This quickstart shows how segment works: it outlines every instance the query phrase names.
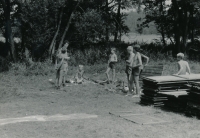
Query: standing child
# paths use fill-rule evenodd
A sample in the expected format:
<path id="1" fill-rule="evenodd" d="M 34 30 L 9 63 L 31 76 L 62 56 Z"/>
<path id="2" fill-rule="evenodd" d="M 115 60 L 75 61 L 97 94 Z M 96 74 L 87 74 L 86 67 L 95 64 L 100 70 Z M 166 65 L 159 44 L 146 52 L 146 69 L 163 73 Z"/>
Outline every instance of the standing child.
<path id="1" fill-rule="evenodd" d="M 183 60 L 184 56 L 184 54 L 182 53 L 178 53 L 177 56 L 178 61 L 179 59 L 178 64 L 178 71 L 179 69 L 178 73 L 174 74 L 177 75 L 184 75 L 191 74 L 190 68 L 188 62 Z"/>
<path id="2" fill-rule="evenodd" d="M 115 65 L 117 61 L 117 56 L 115 52 L 116 52 L 116 48 L 111 48 L 111 54 L 109 56 L 108 65 L 106 73 L 107 78 L 109 83 L 110 83 L 109 73 L 111 69 L 112 72 L 112 82 L 115 82 Z"/>
<path id="3" fill-rule="evenodd" d="M 132 65 L 133 59 L 135 55 L 133 52 L 133 47 L 132 46 L 128 46 L 127 49 L 127 53 L 128 51 L 129 57 L 127 61 L 126 59 L 126 70 L 125 71 L 127 75 L 128 85 L 129 90 L 126 96 L 128 96 L 132 94 L 133 87 L 133 83 L 132 70 Z"/>
<path id="4" fill-rule="evenodd" d="M 133 52 L 135 55 L 133 59 L 132 68 L 132 73 L 134 82 L 136 86 L 136 95 L 132 96 L 135 97 L 139 97 L 140 93 L 139 79 L 140 71 L 140 67 L 142 66 L 142 62 L 140 52 L 139 54 L 140 48 L 140 46 L 139 45 L 135 45 L 133 48 Z"/>
<path id="5" fill-rule="evenodd" d="M 63 84 L 64 86 L 65 84 L 65 76 L 68 70 L 68 61 L 70 58 L 69 56 L 68 58 L 67 49 L 68 44 L 66 47 L 66 43 L 65 45 L 60 51 L 56 57 L 56 62 L 55 66 L 56 72 L 56 86 L 59 90 L 60 89 L 62 82 Z"/>

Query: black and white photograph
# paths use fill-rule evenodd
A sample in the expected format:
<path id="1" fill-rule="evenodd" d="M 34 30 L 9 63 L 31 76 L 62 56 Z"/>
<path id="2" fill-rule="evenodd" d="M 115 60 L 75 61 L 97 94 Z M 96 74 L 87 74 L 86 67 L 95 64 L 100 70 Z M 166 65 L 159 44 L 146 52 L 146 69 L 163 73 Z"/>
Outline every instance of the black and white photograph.
<path id="1" fill-rule="evenodd" d="M 200 0 L 0 0 L 0 138 L 200 138 Z"/>

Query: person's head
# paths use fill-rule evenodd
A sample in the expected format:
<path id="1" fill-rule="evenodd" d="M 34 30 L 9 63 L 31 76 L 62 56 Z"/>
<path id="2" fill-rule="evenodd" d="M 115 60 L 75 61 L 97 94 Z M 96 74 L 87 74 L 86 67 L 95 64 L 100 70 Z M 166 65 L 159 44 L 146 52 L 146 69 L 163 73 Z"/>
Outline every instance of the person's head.
<path id="1" fill-rule="evenodd" d="M 177 59 L 180 60 L 182 60 L 184 58 L 184 54 L 182 53 L 178 53 L 177 55 Z"/>
<path id="2" fill-rule="evenodd" d="M 134 53 L 139 52 L 140 52 L 140 45 L 137 44 L 133 46 L 133 51 Z"/>
<path id="3" fill-rule="evenodd" d="M 83 65 L 79 65 L 79 67 L 78 67 L 80 71 L 82 71 L 84 66 Z"/>
<path id="4" fill-rule="evenodd" d="M 116 51 L 116 48 L 112 47 L 114 48 L 111 48 L 111 52 L 113 55 Z"/>
<path id="5" fill-rule="evenodd" d="M 69 45 L 69 41 L 65 41 L 64 46 L 62 46 L 67 48 Z"/>
<path id="6" fill-rule="evenodd" d="M 64 54 L 67 52 L 67 48 L 65 47 L 64 46 L 61 50 L 61 53 Z"/>
<path id="7" fill-rule="evenodd" d="M 132 46 L 128 46 L 127 49 L 128 54 L 129 53 L 133 52 L 133 47 Z"/>

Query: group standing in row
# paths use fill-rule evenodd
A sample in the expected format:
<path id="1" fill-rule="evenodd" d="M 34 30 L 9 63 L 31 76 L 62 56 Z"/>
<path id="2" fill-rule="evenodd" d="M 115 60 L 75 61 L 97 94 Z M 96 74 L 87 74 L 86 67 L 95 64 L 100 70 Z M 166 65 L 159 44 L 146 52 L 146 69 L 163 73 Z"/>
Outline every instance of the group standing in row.
<path id="1" fill-rule="evenodd" d="M 125 74 L 126 72 L 128 82 L 128 86 L 129 90 L 126 96 L 134 95 L 132 96 L 137 98 L 140 94 L 139 78 L 142 72 L 144 67 L 148 64 L 149 60 L 149 58 L 141 53 L 140 45 L 135 45 L 133 46 L 129 46 L 127 47 L 127 51 L 128 55 L 127 56 Z M 55 70 L 56 68 L 56 86 L 58 89 L 62 86 L 60 85 L 65 85 L 66 80 L 65 79 L 66 74 L 68 70 L 68 60 L 71 58 L 68 56 L 67 49 L 69 45 L 67 41 L 64 46 L 57 52 L 56 59 Z M 106 72 L 106 76 L 108 81 L 108 83 L 114 83 L 116 74 L 115 70 L 117 61 L 118 61 L 116 53 L 116 48 L 111 48 L 111 49 L 110 53 Z M 184 56 L 184 54 L 183 53 L 179 53 L 177 54 L 178 64 L 178 72 L 174 75 L 182 75 L 189 74 L 191 73 L 190 68 L 188 62 L 183 60 Z M 74 78 L 77 83 L 83 81 L 83 74 L 84 72 L 83 65 L 79 65 L 75 78 Z M 109 72 L 111 71 L 112 73 L 112 77 L 110 80 Z M 143 61 L 145 61 L 145 64 L 143 64 Z"/>

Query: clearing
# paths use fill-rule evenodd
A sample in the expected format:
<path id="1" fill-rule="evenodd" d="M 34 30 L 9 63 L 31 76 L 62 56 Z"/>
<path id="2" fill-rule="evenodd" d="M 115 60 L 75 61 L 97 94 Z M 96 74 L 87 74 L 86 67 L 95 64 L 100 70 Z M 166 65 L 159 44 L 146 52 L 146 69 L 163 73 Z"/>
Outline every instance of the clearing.
<path id="1" fill-rule="evenodd" d="M 115 92 L 110 92 L 104 89 L 107 87 L 111 87 L 102 85 L 87 83 L 89 84 L 73 85 L 71 84 L 63 90 L 56 90 L 48 81 L 49 78 L 54 78 L 54 74 L 45 76 L 37 75 L 39 76 L 33 76 L 11 75 L 9 72 L 0 74 L 0 130 L 1 138 L 176 138 L 200 138 L 200 120 L 193 118 L 188 118 L 183 115 L 176 113 L 162 110 L 147 106 L 142 106 L 138 104 L 140 98 L 125 97 L 123 93 L 119 91 Z M 123 119 L 109 114 L 112 111 L 131 111 L 135 114 L 142 114 L 166 120 L 171 122 L 151 125 L 140 125 Z M 118 78 L 125 79 L 125 74 L 122 73 L 118 74 Z"/>

